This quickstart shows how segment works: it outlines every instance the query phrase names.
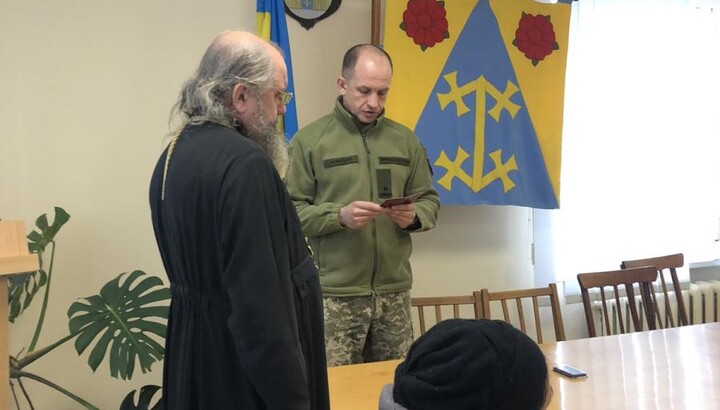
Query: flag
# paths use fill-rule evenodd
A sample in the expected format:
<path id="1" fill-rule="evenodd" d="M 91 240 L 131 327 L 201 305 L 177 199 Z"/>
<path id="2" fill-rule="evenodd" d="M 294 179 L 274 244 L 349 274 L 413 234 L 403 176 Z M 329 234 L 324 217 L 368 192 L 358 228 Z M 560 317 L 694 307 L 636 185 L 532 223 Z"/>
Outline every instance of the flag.
<path id="1" fill-rule="evenodd" d="M 426 148 L 433 171 L 434 183 L 443 204 L 474 205 L 478 204 L 513 205 L 550 209 L 559 208 L 561 143 L 564 89 L 570 15 L 570 0 L 559 0 L 556 4 L 541 3 L 531 0 L 410 0 L 386 2 L 384 49 L 393 57 L 394 69 L 393 82 L 386 107 L 387 115 L 414 130 Z"/>
<path id="2" fill-rule="evenodd" d="M 288 73 L 288 85 L 286 91 L 294 94 L 294 85 L 290 44 L 283 0 L 257 0 L 257 29 L 258 35 L 275 43 L 283 50 L 284 57 Z M 286 138 L 289 139 L 297 132 L 298 126 L 296 104 L 296 98 L 293 98 L 286 107 L 286 111 L 281 122 L 280 127 Z"/>

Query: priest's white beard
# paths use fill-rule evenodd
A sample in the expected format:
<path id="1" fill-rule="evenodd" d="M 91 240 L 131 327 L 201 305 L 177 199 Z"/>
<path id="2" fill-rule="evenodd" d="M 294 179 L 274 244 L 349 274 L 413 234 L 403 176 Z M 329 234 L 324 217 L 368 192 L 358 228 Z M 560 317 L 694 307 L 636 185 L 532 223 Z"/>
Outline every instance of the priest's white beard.
<path id="1" fill-rule="evenodd" d="M 289 161 L 287 144 L 283 135 L 275 129 L 279 118 L 268 115 L 268 111 L 264 104 L 260 103 L 256 112 L 252 118 L 250 126 L 242 126 L 245 135 L 257 143 L 270 158 L 281 177 L 284 177 Z"/>

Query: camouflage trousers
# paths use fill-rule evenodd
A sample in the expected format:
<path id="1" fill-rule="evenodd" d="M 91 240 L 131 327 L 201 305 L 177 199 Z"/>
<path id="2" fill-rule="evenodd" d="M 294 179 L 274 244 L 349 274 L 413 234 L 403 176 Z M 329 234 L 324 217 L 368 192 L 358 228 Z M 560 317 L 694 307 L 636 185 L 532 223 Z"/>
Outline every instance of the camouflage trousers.
<path id="1" fill-rule="evenodd" d="M 335 366 L 404 358 L 413 340 L 410 299 L 410 292 L 375 294 L 371 296 L 349 297 L 323 297 L 324 306 L 325 340 L 328 366 Z"/>

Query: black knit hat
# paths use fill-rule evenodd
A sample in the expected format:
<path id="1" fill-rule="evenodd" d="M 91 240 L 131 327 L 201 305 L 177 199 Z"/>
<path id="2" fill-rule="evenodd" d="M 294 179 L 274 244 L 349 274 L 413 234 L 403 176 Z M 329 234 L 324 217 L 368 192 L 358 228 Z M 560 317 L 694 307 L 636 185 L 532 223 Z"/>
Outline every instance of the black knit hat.
<path id="1" fill-rule="evenodd" d="M 520 410 L 541 408 L 544 402 L 548 374 L 544 356 L 534 341 L 511 325 L 502 321 L 451 319 L 438 323 L 413 343 L 405 360 L 396 369 L 393 395 L 394 401 L 412 410 L 424 410 L 505 409 Z"/>

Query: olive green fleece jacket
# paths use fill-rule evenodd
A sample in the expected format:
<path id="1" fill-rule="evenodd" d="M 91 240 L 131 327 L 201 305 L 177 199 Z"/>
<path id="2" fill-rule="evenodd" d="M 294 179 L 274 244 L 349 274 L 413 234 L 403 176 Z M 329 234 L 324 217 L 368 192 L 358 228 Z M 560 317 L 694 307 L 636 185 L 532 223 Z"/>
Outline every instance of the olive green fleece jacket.
<path id="1" fill-rule="evenodd" d="M 285 180 L 287 188 L 297 210 L 303 231 L 311 247 L 318 267 L 324 296 L 355 296 L 406 291 L 412 287 L 412 274 L 409 260 L 412 248 L 410 233 L 432 229 L 436 224 L 440 198 L 432 184 L 431 172 L 424 147 L 410 129 L 381 115 L 375 122 L 360 129 L 338 99 L 334 111 L 305 127 L 296 134 L 290 145 L 290 162 Z M 400 229 L 387 215 L 380 215 L 372 222 L 359 229 L 346 228 L 340 225 L 338 215 L 342 207 L 357 200 L 381 203 L 387 198 L 405 196 L 419 192 L 425 193 L 416 202 L 417 221 L 408 229 Z"/>

